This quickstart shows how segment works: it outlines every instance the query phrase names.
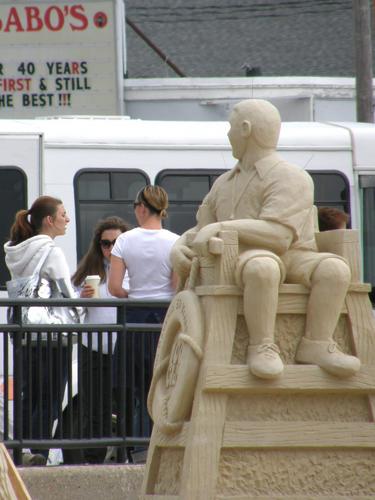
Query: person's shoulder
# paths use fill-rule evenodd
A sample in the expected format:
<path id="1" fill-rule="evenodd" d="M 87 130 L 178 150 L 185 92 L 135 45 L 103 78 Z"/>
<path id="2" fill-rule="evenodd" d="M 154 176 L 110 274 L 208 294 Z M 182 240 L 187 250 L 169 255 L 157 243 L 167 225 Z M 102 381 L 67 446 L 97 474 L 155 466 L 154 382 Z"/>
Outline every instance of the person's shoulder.
<path id="1" fill-rule="evenodd" d="M 237 165 L 235 167 L 225 172 L 216 178 L 213 183 L 209 191 L 205 196 L 203 202 L 204 204 L 209 205 L 215 203 L 216 198 L 223 188 L 229 183 L 233 176 L 236 171 Z"/>
<path id="2" fill-rule="evenodd" d="M 116 241 L 120 242 L 120 243 L 137 235 L 138 233 L 139 235 L 139 229 L 138 227 L 127 230 L 119 235 Z"/>
<path id="3" fill-rule="evenodd" d="M 283 180 L 287 183 L 292 182 L 290 181 L 300 182 L 304 184 L 312 184 L 313 182 L 311 177 L 309 173 L 299 166 L 288 161 L 284 159 L 281 159 L 270 172 L 270 175 L 277 178 L 279 180 Z"/>
<path id="4" fill-rule="evenodd" d="M 181 236 L 167 229 L 162 228 L 159 232 L 158 230 L 157 236 L 159 240 L 165 242 L 165 244 L 171 245 L 175 243 L 180 237 Z"/>
<path id="5" fill-rule="evenodd" d="M 50 247 L 50 252 L 48 256 L 51 259 L 56 259 L 60 260 L 61 259 L 65 259 L 65 255 L 62 249 L 62 248 L 57 245 L 52 241 L 53 242 L 49 245 Z"/>
<path id="6" fill-rule="evenodd" d="M 228 180 L 232 178 L 238 167 L 236 166 L 239 164 L 235 164 L 237 165 L 233 168 L 223 173 L 215 179 L 215 180 L 212 186 L 212 189 L 216 188 L 222 184 L 222 183 L 226 183 Z"/>
<path id="7" fill-rule="evenodd" d="M 167 229 L 162 229 L 161 233 L 160 233 L 164 238 L 175 241 L 176 240 L 181 236 Z"/>

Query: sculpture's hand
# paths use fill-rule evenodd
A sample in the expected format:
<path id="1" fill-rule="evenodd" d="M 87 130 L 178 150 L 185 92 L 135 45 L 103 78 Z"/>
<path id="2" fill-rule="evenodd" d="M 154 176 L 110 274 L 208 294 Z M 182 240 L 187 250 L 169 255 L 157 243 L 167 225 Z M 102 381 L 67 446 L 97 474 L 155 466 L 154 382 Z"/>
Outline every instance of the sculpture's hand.
<path id="1" fill-rule="evenodd" d="M 171 252 L 171 260 L 174 270 L 178 275 L 181 279 L 185 279 L 189 274 L 193 257 L 196 255 L 190 248 L 184 245 L 173 246 Z"/>
<path id="2" fill-rule="evenodd" d="M 203 256 L 209 256 L 208 245 L 209 241 L 211 237 L 217 236 L 222 227 L 221 223 L 216 222 L 207 225 L 201 229 L 199 231 L 193 242 L 193 248 L 198 255 Z"/>

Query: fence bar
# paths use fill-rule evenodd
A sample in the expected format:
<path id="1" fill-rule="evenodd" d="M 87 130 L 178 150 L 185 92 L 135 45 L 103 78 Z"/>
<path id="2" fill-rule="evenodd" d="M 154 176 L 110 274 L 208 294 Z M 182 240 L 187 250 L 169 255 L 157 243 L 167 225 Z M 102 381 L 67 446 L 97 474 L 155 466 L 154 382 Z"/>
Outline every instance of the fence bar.
<path id="1" fill-rule="evenodd" d="M 0 308 L 13 307 L 13 324 L 0 324 L 0 329 L 3 333 L 4 377 L 4 406 L 3 425 L 4 443 L 13 453 L 13 459 L 17 466 L 22 463 L 22 450 L 26 448 L 41 450 L 56 448 L 73 451 L 94 448 L 116 447 L 117 453 L 116 461 L 123 464 L 128 457 L 127 449 L 137 446 L 148 447 L 149 438 L 143 436 L 144 426 L 142 415 L 145 403 L 146 373 L 135 373 L 135 367 L 150 365 L 144 361 L 147 356 L 153 362 L 161 323 L 127 323 L 127 310 L 139 308 L 166 308 L 169 302 L 116 299 L 0 299 Z M 117 307 L 117 317 L 115 324 L 27 325 L 22 324 L 22 306 Z M 115 428 L 113 432 L 111 415 L 104 416 L 99 412 L 98 435 L 94 432 L 93 425 L 94 410 L 93 406 L 94 392 L 100 408 L 113 408 L 115 402 Z M 98 349 L 95 353 L 99 376 L 98 382 L 93 387 L 91 374 L 93 367 L 92 332 L 98 332 Z M 13 349 L 13 412 L 10 407 L 9 377 L 12 371 L 9 361 L 10 341 Z M 83 376 L 88 376 L 88 408 L 85 409 Z M 101 332 L 108 332 L 108 353 L 103 353 Z M 87 351 L 89 368 L 85 374 L 82 369 L 83 349 Z M 134 411 L 140 412 L 140 429 L 134 429 Z M 36 427 L 33 423 L 32 403 L 37 408 L 39 417 Z M 82 346 L 82 332 L 88 332 L 88 346 Z M 45 430 L 56 426 L 54 437 Z M 52 340 L 52 332 L 57 332 L 57 342 Z M 118 332 L 115 346 L 112 332 Z M 35 394 L 32 388 L 33 384 L 40 387 Z M 47 340 L 42 340 L 42 332 L 47 332 Z M 66 408 L 59 403 L 65 396 Z M 139 407 L 135 409 L 134 402 L 138 399 Z M 88 418 L 88 426 L 84 422 L 85 414 Z M 139 385 L 136 394 L 135 387 L 138 379 Z M 9 430 L 13 422 L 13 436 Z M 40 418 L 44 412 L 46 418 Z M 115 372 L 115 379 L 110 375 Z"/>

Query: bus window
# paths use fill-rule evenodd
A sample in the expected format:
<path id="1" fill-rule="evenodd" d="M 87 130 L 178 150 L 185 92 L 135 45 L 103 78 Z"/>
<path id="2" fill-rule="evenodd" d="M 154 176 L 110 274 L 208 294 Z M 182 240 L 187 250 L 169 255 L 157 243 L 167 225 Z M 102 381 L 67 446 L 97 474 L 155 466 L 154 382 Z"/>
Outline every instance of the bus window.
<path id="1" fill-rule="evenodd" d="M 195 226 L 196 222 L 195 216 L 199 205 L 212 186 L 217 177 L 226 171 L 224 170 L 211 170 L 205 169 L 192 171 L 193 170 L 165 170 L 159 173 L 156 179 L 155 183 L 164 188 L 168 194 L 169 200 L 168 218 L 164 222 L 164 227 L 178 234 L 182 234 L 186 230 Z"/>
<path id="2" fill-rule="evenodd" d="M 169 198 L 169 216 L 165 223 L 165 227 L 176 233 L 181 234 L 196 224 L 195 215 L 198 207 L 204 197 L 210 189 L 218 176 L 225 172 L 225 170 L 164 170 L 158 174 L 155 183 L 160 185 L 167 191 Z M 315 199 L 314 201 L 317 206 L 333 206 L 341 209 L 350 214 L 350 197 L 349 184 L 345 176 L 341 172 L 315 171 L 309 172 L 313 179 L 315 191 Z"/>
<path id="3" fill-rule="evenodd" d="M 157 175 L 156 183 L 162 186 L 167 192 L 169 196 L 169 216 L 165 223 L 165 227 L 179 234 L 196 225 L 195 216 L 198 206 L 218 176 L 225 172 L 225 170 L 164 170 Z M 315 204 L 318 206 L 333 206 L 341 209 L 350 214 L 350 198 L 349 183 L 343 174 L 339 172 L 315 171 L 309 172 L 313 179 L 315 191 Z"/>
<path id="4" fill-rule="evenodd" d="M 0 199 L 1 227 L 0 236 L 3 243 L 9 239 L 10 228 L 13 223 L 16 212 L 21 209 L 27 208 L 27 178 L 23 171 L 17 167 L 6 167 L 0 167 Z M 10 279 L 8 271 L 5 264 L 5 257 L 2 243 L 0 251 L 0 280 L 1 288 L 5 290 L 5 282 Z"/>
<path id="5" fill-rule="evenodd" d="M 346 177 L 341 172 L 325 171 L 310 171 L 309 173 L 313 179 L 314 185 L 314 202 L 316 206 L 331 206 L 342 210 L 349 214 L 350 214 L 350 196 L 349 183 Z"/>
<path id="6" fill-rule="evenodd" d="M 372 303 L 375 304 L 375 176 L 368 176 L 364 175 L 359 177 L 359 185 L 361 189 L 362 211 L 362 235 L 363 257 L 363 263 L 364 281 L 371 284 L 372 288 L 370 295 Z"/>
<path id="7" fill-rule="evenodd" d="M 112 215 L 116 215 L 123 218 L 132 225 L 136 225 L 133 208 L 133 203 L 138 191 L 150 182 L 149 178 L 146 173 L 139 170 L 96 170 L 84 169 L 77 173 L 74 179 L 74 185 L 76 216 L 77 246 L 77 252 L 78 260 L 85 254 L 92 236 L 93 229 L 98 220 Z"/>

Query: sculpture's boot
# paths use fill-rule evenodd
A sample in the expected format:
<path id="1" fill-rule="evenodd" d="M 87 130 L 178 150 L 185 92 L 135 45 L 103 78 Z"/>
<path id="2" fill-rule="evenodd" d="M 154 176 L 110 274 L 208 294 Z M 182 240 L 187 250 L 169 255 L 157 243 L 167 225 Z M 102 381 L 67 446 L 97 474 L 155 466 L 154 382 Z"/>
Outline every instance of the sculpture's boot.
<path id="1" fill-rule="evenodd" d="M 277 377 L 283 372 L 284 366 L 279 354 L 280 352 L 278 346 L 266 339 L 263 343 L 254 345 L 249 345 L 248 351 L 247 362 L 251 373 L 260 378 L 271 379 Z"/>
<path id="2" fill-rule="evenodd" d="M 346 377 L 354 375 L 360 368 L 360 360 L 354 356 L 345 354 L 341 352 L 336 343 L 332 340 L 325 341 L 319 340 L 313 340 L 303 337 L 299 345 L 296 355 L 296 361 L 301 363 L 314 364 L 318 365 L 323 369 L 332 374 L 341 377 Z"/>

